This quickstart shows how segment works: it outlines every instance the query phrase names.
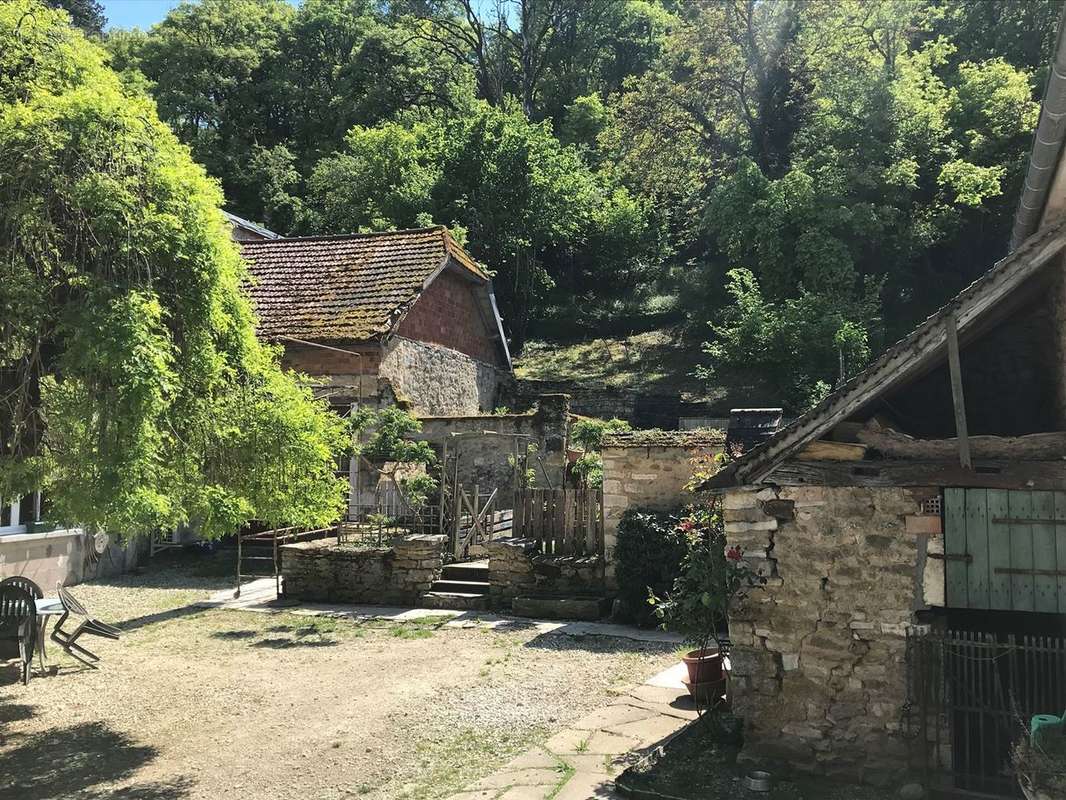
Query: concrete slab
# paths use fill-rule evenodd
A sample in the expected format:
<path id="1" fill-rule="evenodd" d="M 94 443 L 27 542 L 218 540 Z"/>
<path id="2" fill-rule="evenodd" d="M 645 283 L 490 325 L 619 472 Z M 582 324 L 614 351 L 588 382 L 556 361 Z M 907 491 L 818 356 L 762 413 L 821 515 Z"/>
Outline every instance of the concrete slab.
<path id="1" fill-rule="evenodd" d="M 645 685 L 655 687 L 672 689 L 688 692 L 681 680 L 687 678 L 688 671 L 685 663 L 679 661 L 677 664 L 659 673 L 648 680 Z"/>

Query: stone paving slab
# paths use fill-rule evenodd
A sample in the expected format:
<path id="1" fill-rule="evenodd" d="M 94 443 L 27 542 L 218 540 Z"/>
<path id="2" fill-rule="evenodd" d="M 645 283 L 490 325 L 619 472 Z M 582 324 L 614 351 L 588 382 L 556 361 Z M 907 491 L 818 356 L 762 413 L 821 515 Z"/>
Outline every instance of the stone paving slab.
<path id="1" fill-rule="evenodd" d="M 278 599 L 273 578 L 261 578 L 242 585 L 240 599 L 233 597 L 233 589 L 214 593 L 208 600 L 195 603 L 196 607 L 231 609 L 263 613 L 288 613 L 305 616 L 333 616 L 364 620 L 377 620 L 395 622 L 407 622 L 431 617 L 436 618 L 447 617 L 444 627 L 495 629 L 519 628 L 534 631 L 540 634 L 554 634 L 580 637 L 591 635 L 612 637 L 644 642 L 680 645 L 683 640 L 675 634 L 656 629 L 650 630 L 610 623 L 539 620 L 493 614 L 488 612 L 349 604 L 325 604 L 293 602 Z"/>
<path id="2" fill-rule="evenodd" d="M 614 788 L 614 778 L 626 765 L 628 754 L 646 752 L 683 728 L 697 716 L 680 679 L 685 673 L 672 668 L 657 675 L 566 729 L 552 736 L 548 741 L 511 761 L 504 768 L 447 800 L 610 800 L 621 800 L 621 796 Z M 553 770 L 544 769 L 553 758 L 560 767 Z"/>

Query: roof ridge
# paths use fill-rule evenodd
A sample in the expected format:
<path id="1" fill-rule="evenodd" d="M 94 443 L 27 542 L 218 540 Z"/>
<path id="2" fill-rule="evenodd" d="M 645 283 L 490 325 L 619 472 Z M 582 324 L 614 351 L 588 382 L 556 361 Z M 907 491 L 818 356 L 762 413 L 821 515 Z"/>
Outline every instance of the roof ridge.
<path id="1" fill-rule="evenodd" d="M 257 246 L 267 244 L 294 243 L 313 241 L 337 241 L 389 236 L 426 233 L 442 230 L 446 232 L 447 228 L 443 225 L 434 225 L 430 227 L 398 229 L 393 229 L 382 231 L 373 231 L 342 234 L 334 234 L 288 237 L 270 240 L 259 240 L 243 241 L 239 244 L 243 247 L 249 245 Z"/>

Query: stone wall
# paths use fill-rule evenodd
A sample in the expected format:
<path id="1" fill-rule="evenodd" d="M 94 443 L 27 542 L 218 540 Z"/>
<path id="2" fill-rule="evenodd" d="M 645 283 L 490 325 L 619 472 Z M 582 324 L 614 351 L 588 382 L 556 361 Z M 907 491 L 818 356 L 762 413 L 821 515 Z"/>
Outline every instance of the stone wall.
<path id="1" fill-rule="evenodd" d="M 536 486 L 561 486 L 564 476 L 569 435 L 570 412 L 569 399 L 566 395 L 546 395 L 539 398 L 535 411 L 519 414 L 454 416 L 424 416 L 420 418 L 423 426 L 419 438 L 429 441 L 440 451 L 447 442 L 450 456 L 459 455 L 458 481 L 466 486 L 478 485 L 483 490 L 500 489 L 499 508 L 511 508 L 514 477 L 514 468 L 510 461 L 517 445 L 519 449 L 531 442 L 537 445 L 537 454 L 529 457 L 528 466 L 536 470 Z M 481 435 L 488 431 L 501 435 Z M 451 434 L 472 434 L 457 437 Z"/>
<path id="2" fill-rule="evenodd" d="M 441 573 L 446 535 L 411 535 L 396 540 L 390 548 L 362 549 L 352 545 L 341 544 L 334 538 L 289 544 L 281 547 L 285 594 L 304 601 L 415 605 Z"/>
<path id="3" fill-rule="evenodd" d="M 386 345 L 380 366 L 380 376 L 389 382 L 392 392 L 400 403 L 406 404 L 415 415 L 452 415 L 489 413 L 497 406 L 498 388 L 501 376 L 508 374 L 492 365 L 450 348 L 396 336 L 390 339 Z"/>
<path id="4" fill-rule="evenodd" d="M 601 455 L 603 459 L 604 525 L 605 547 L 609 562 L 616 542 L 619 521 L 628 507 L 641 507 L 658 511 L 671 511 L 693 501 L 696 497 L 685 489 L 693 474 L 692 460 L 699 454 L 721 453 L 725 438 L 719 431 L 638 431 L 627 434 L 608 434 L 604 439 Z"/>
<path id="5" fill-rule="evenodd" d="M 682 403 L 680 393 L 657 393 L 641 390 L 616 388 L 600 384 L 592 384 L 585 382 L 518 379 L 508 382 L 503 388 L 501 405 L 520 410 L 531 407 L 540 395 L 561 393 L 570 395 L 573 414 L 603 419 L 617 418 L 622 419 L 639 428 L 677 428 Z"/>
<path id="6" fill-rule="evenodd" d="M 564 595 L 571 596 L 601 596 L 605 590 L 605 566 L 601 556 L 577 557 L 555 557 L 538 554 L 534 540 L 519 538 L 503 538 L 487 543 L 490 598 L 493 608 L 508 610 L 516 597 Z"/>
<path id="7" fill-rule="evenodd" d="M 755 590 L 731 617 L 733 711 L 745 721 L 744 759 L 879 784 L 895 780 L 907 763 L 907 747 L 899 728 L 905 698 L 905 631 L 922 602 L 925 541 L 939 529 L 939 516 L 921 516 L 921 503 L 936 489 L 788 487 L 777 490 L 730 491 L 723 500 L 728 543 L 742 547 L 746 559 L 768 579 L 765 588 Z"/>

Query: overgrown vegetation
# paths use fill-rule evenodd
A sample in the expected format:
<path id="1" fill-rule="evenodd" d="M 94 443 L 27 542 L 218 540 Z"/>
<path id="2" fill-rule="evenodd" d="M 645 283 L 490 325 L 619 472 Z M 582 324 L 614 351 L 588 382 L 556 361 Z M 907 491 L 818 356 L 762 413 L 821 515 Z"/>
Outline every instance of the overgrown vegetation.
<path id="1" fill-rule="evenodd" d="M 191 523 L 207 538 L 231 532 L 251 519 L 319 527 L 335 520 L 345 488 L 334 476 L 334 455 L 346 446 L 342 423 L 291 374 L 280 370 L 276 351 L 257 342 L 250 306 L 241 288 L 245 271 L 220 210 L 222 194 L 157 115 L 151 99 L 120 80 L 105 64 L 105 52 L 68 25 L 66 15 L 29 0 L 0 4 L 0 360 L 0 496 L 13 497 L 43 488 L 53 518 L 124 536 Z"/>
<path id="2" fill-rule="evenodd" d="M 410 473 L 398 471 L 403 466 L 418 465 L 427 471 L 438 464 L 437 456 L 428 442 L 414 438 L 422 429 L 421 422 L 405 410 L 395 407 L 387 407 L 379 410 L 364 407 L 354 411 L 350 418 L 350 428 L 355 439 L 354 452 L 383 471 L 388 463 L 393 465 L 387 474 L 395 481 L 405 500 L 413 511 L 419 511 L 439 487 L 439 481 L 426 471 Z M 364 443 L 361 439 L 368 431 L 370 436 Z"/>
<path id="3" fill-rule="evenodd" d="M 633 428 L 627 421 L 615 418 L 604 420 L 592 418 L 582 418 L 575 422 L 571 428 L 571 442 L 584 452 L 571 465 L 572 472 L 585 487 L 600 487 L 603 483 L 603 461 L 600 452 L 604 435 L 608 433 L 629 431 Z"/>
<path id="4" fill-rule="evenodd" d="M 707 340 L 704 381 L 760 383 L 794 411 L 809 404 L 990 265 L 1005 249 L 1061 5 L 1059 0 L 871 0 L 685 3 L 672 0 L 543 0 L 483 4 L 474 0 L 305 0 L 297 9 L 283 0 L 208 0 L 179 6 L 148 32 L 114 32 L 106 42 L 128 85 L 149 87 L 162 116 L 222 184 L 233 211 L 282 231 L 325 233 L 438 223 L 449 225 L 495 273 L 503 317 L 516 353 L 529 335 L 628 336 L 674 325 L 687 349 Z"/>
<path id="5" fill-rule="evenodd" d="M 671 515 L 631 508 L 626 511 L 619 522 L 615 555 L 617 564 L 616 573 L 622 618 L 644 627 L 652 627 L 656 621 L 653 608 L 648 602 L 649 592 L 660 596 L 669 591 L 680 574 L 681 564 L 687 550 L 687 539 L 678 526 L 677 518 Z"/>

